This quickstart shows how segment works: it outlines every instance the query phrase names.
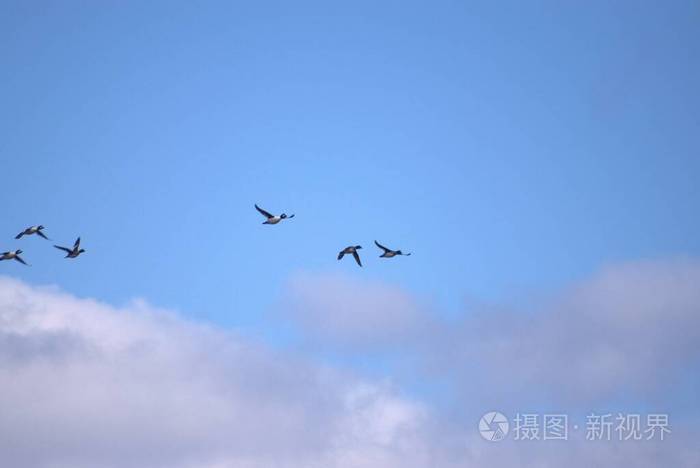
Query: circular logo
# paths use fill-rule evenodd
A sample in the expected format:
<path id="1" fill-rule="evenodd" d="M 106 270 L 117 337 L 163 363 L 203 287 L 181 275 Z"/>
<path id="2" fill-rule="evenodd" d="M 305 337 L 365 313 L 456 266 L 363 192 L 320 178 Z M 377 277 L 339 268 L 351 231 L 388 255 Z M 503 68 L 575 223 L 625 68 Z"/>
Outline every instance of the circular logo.
<path id="1" fill-rule="evenodd" d="M 485 414 L 479 421 L 479 432 L 484 439 L 488 441 L 495 442 L 503 440 L 508 433 L 509 429 L 509 423 L 506 417 L 502 413 L 493 411 Z"/>

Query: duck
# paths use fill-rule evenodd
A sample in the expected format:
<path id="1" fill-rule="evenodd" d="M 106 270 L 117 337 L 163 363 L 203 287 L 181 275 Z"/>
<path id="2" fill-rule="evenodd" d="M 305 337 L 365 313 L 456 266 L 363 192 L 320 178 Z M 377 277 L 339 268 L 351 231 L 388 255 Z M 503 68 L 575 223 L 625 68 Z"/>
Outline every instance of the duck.
<path id="1" fill-rule="evenodd" d="M 51 240 L 41 231 L 45 228 L 42 224 L 37 226 L 32 226 L 25 229 L 16 236 L 15 239 L 19 239 L 23 237 L 25 235 L 29 235 L 36 234 L 43 238 L 47 240 Z"/>
<path id="2" fill-rule="evenodd" d="M 378 247 L 384 251 L 382 255 L 380 255 L 380 257 L 385 258 L 390 258 L 394 257 L 398 255 L 409 256 L 412 254 L 410 253 L 403 254 L 401 250 L 392 250 L 380 244 L 375 240 L 376 241 L 374 241 L 377 246 Z"/>
<path id="3" fill-rule="evenodd" d="M 261 208 L 256 204 L 255 205 L 256 210 L 268 219 L 261 224 L 269 224 L 274 225 L 285 219 L 290 219 L 294 217 L 294 213 L 288 216 L 284 213 L 278 216 L 272 214 Z"/>
<path id="4" fill-rule="evenodd" d="M 19 256 L 24 252 L 21 250 L 17 250 L 13 251 L 9 251 L 3 252 L 0 256 L 0 261 L 5 260 L 13 260 L 13 259 L 23 264 L 28 266 L 28 264 Z"/>
<path id="5" fill-rule="evenodd" d="M 337 258 L 339 260 L 341 260 L 345 254 L 352 254 L 355 260 L 360 267 L 362 267 L 362 264 L 359 255 L 357 251 L 363 247 L 359 245 L 355 245 L 357 246 L 349 246 L 340 251 Z"/>
<path id="6" fill-rule="evenodd" d="M 84 249 L 80 248 L 80 244 L 81 240 L 79 236 L 76 240 L 72 249 L 56 245 L 53 246 L 56 248 L 64 251 L 68 254 L 63 258 L 75 258 L 85 251 Z"/>

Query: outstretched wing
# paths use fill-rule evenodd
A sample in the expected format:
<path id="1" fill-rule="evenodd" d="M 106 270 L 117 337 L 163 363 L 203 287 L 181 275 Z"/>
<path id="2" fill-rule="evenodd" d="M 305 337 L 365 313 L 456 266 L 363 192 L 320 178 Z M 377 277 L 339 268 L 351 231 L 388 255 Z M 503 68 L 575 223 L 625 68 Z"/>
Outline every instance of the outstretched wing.
<path id="1" fill-rule="evenodd" d="M 374 241 L 377 246 L 378 247 L 386 252 L 390 252 L 391 250 L 380 244 L 375 240 L 376 241 Z"/>
<path id="2" fill-rule="evenodd" d="M 359 255 L 356 250 L 354 253 L 353 251 L 353 256 L 355 260 L 360 267 L 362 267 L 362 266 Z"/>
<path id="3" fill-rule="evenodd" d="M 262 214 L 264 216 L 269 219 L 274 217 L 272 214 L 266 211 L 261 208 L 256 204 L 255 205 L 256 210 Z"/>
<path id="4" fill-rule="evenodd" d="M 81 241 L 80 237 L 78 237 L 75 242 L 74 245 L 74 249 L 78 249 L 80 245 L 80 241 Z"/>
<path id="5" fill-rule="evenodd" d="M 340 260 L 342 259 L 345 254 L 345 253 L 346 252 L 343 251 L 339 252 L 337 259 Z"/>
<path id="6" fill-rule="evenodd" d="M 18 255 L 15 255 L 14 259 L 21 263 L 25 265 L 29 265 Z"/>
<path id="7" fill-rule="evenodd" d="M 38 230 L 37 233 L 39 236 L 47 240 L 49 240 L 49 238 L 44 234 L 43 233 L 41 230 Z"/>
<path id="8" fill-rule="evenodd" d="M 23 237 L 24 233 L 24 231 L 20 232 L 15 238 L 16 239 L 21 239 L 19 238 Z"/>
<path id="9" fill-rule="evenodd" d="M 72 252 L 70 248 L 69 250 L 68 248 L 56 245 L 54 245 L 54 247 L 60 250 L 64 251 L 68 253 L 70 253 Z"/>

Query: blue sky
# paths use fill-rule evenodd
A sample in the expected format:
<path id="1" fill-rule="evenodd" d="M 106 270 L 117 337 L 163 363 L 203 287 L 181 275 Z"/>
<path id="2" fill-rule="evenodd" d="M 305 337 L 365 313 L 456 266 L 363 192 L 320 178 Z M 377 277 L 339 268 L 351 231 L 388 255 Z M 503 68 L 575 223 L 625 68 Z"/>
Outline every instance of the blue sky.
<path id="1" fill-rule="evenodd" d="M 591 3 L 585 10 L 556 2 L 488 4 L 397 2 L 331 5 L 326 2 L 263 2 L 254 6 L 234 2 L 125 4 L 4 2 L 1 29 L 3 130 L 4 182 L 6 248 L 15 247 L 12 237 L 22 226 L 43 222 L 50 236 L 66 244 L 82 234 L 88 254 L 74 265 L 62 262 L 36 238 L 21 242 L 33 269 L 2 265 L 7 272 L 38 283 L 56 283 L 72 291 L 119 303 L 136 295 L 223 324 L 251 323 L 271 304 L 287 277 L 298 270 L 334 271 L 401 284 L 450 310 L 460 306 L 465 297 L 488 301 L 568 283 L 612 261 L 698 254 L 698 231 L 700 122 L 698 8 L 692 1 L 661 5 L 656 2 Z M 334 261 L 337 250 L 354 242 L 365 245 L 366 269 Z M 253 202 L 275 211 L 296 212 L 297 218 L 283 226 L 261 226 Z M 374 239 L 416 253 L 411 258 L 379 263 Z"/>
<path id="2" fill-rule="evenodd" d="M 691 1 L 659 2 L 401 2 L 36 2 L 0 1 L 0 149 L 4 175 L 0 190 L 4 206 L 0 250 L 22 248 L 30 269 L 15 262 L 0 262 L 0 273 L 34 285 L 57 285 L 68 293 L 121 307 L 137 297 L 190 319 L 258 338 L 275 348 L 288 346 L 290 320 L 279 316 L 291 296 L 300 295 L 302 320 L 321 322 L 302 347 L 311 355 L 393 377 L 420 393 L 425 382 L 398 363 L 409 341 L 413 358 L 421 327 L 454 325 L 457 342 L 482 325 L 480 314 L 506 306 L 523 313 L 534 303 L 532 332 L 556 331 L 557 314 L 541 312 L 539 298 L 566 296 L 568 286 L 595 283 L 589 296 L 632 310 L 646 307 L 625 289 L 615 301 L 606 297 L 610 284 L 655 285 L 692 274 L 663 262 L 695 261 L 700 254 L 700 4 Z M 12 239 L 22 228 L 41 223 L 55 243 L 69 245 L 80 234 L 87 254 L 71 262 L 38 237 Z M 344 300 L 362 309 L 354 332 L 369 333 L 360 340 L 314 313 L 342 309 Z M 633 389 L 623 405 L 659 402 L 637 388 L 649 386 L 644 372 L 629 371 Z M 371 314 L 394 313 L 401 336 L 371 329 Z M 273 212 L 296 213 L 296 218 L 276 226 L 263 226 L 254 202 Z M 414 255 L 390 260 L 379 259 L 373 240 Z M 361 243 L 362 270 L 351 259 L 335 260 L 340 248 Z M 682 384 L 680 404 L 694 411 L 697 381 Z M 383 343 L 376 355 L 358 352 L 367 337 Z M 605 389 L 595 389 L 587 402 L 616 402 Z M 633 341 L 640 338 L 623 325 L 623 319 L 608 325 Z M 639 272 L 617 266 L 609 276 L 595 276 L 611 265 L 640 264 Z M 457 393 L 470 380 L 452 368 Z M 670 343 L 685 324 L 655 337 Z M 365 303 L 353 303 L 358 290 L 373 297 Z M 650 362 L 669 365 L 664 356 Z M 507 337 L 518 344 L 518 332 Z"/>

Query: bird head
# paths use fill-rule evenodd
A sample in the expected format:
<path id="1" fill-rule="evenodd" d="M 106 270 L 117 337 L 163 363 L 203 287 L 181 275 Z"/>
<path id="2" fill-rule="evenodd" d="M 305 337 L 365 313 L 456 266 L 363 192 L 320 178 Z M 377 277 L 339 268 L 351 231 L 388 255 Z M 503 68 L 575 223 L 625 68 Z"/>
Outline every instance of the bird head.
<path id="1" fill-rule="evenodd" d="M 356 250 L 362 249 L 362 246 L 358 245 L 356 246 L 355 247 Z"/>
<path id="2" fill-rule="evenodd" d="M 18 255 L 23 253 L 24 252 L 20 249 L 19 249 L 15 251 L 15 254 Z"/>
<path id="3" fill-rule="evenodd" d="M 43 225 L 40 225 L 36 228 L 40 230 L 44 229 L 44 226 Z"/>

